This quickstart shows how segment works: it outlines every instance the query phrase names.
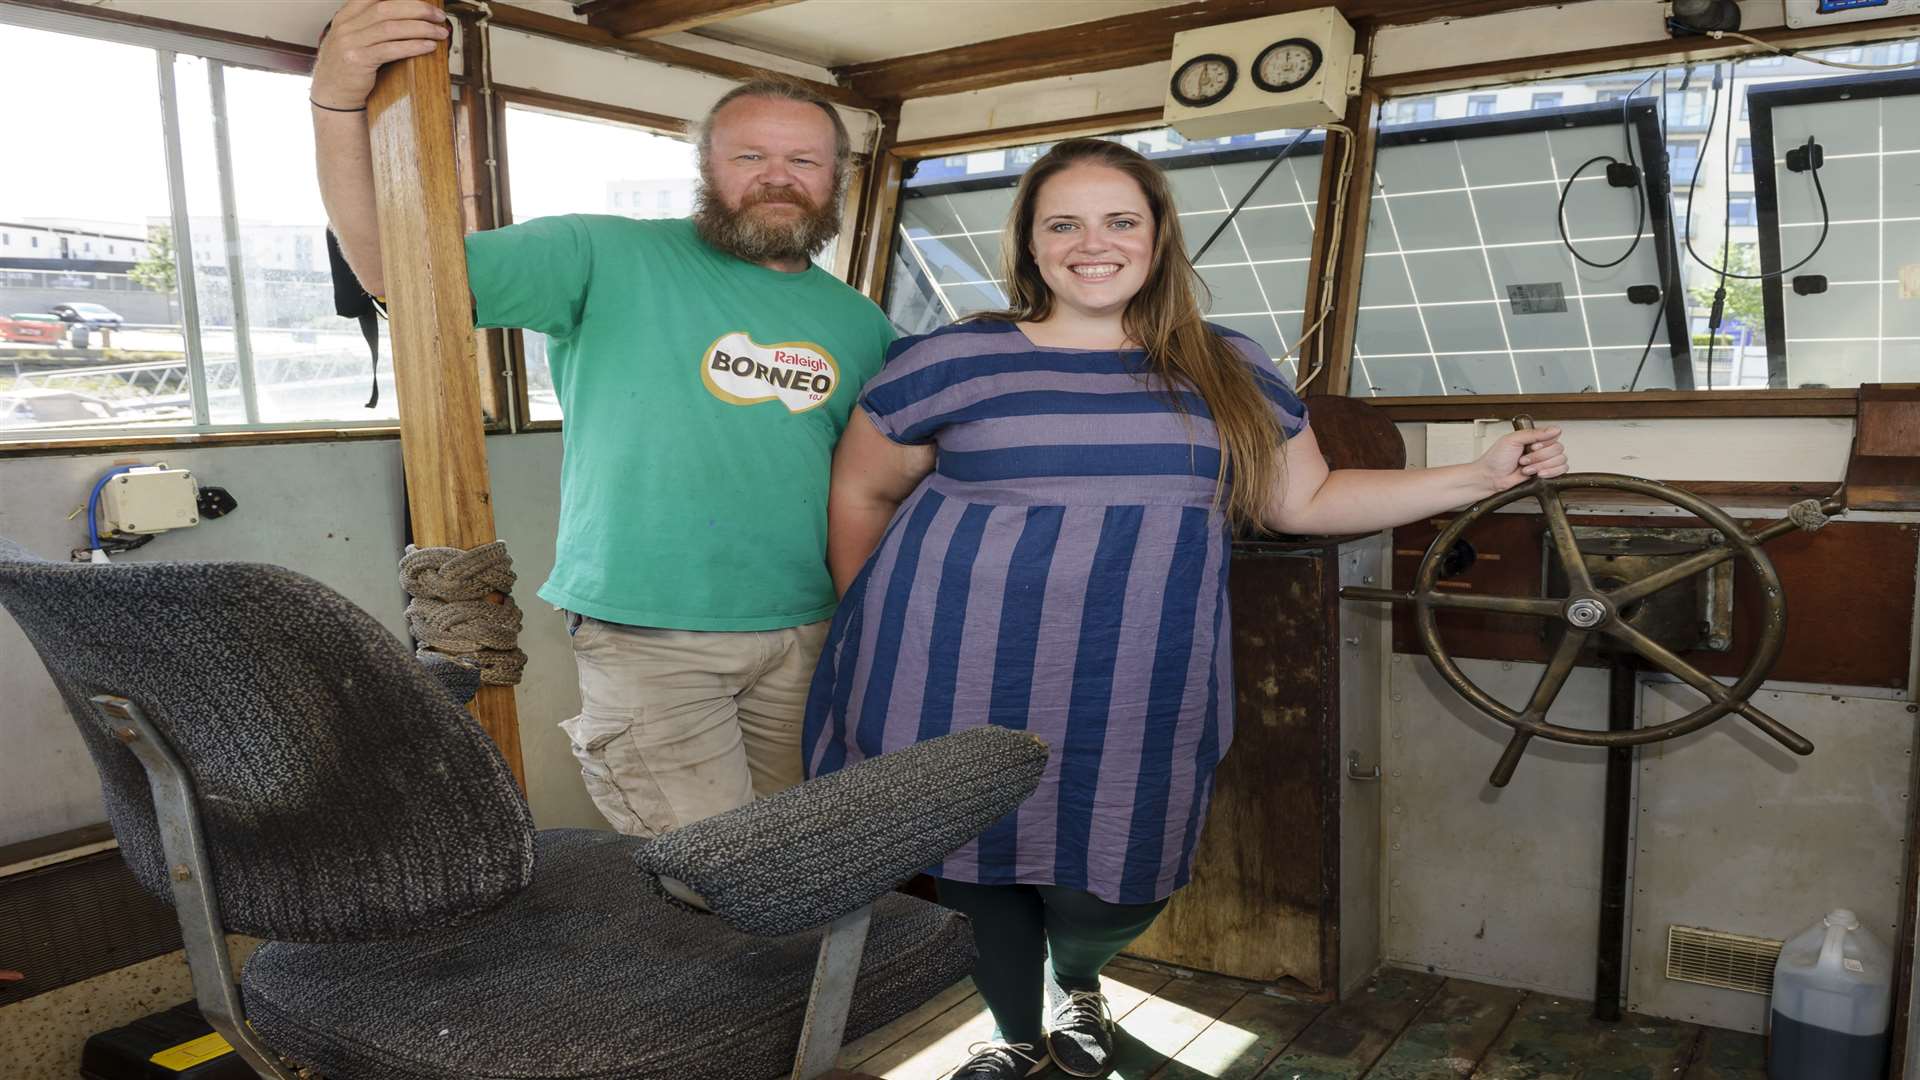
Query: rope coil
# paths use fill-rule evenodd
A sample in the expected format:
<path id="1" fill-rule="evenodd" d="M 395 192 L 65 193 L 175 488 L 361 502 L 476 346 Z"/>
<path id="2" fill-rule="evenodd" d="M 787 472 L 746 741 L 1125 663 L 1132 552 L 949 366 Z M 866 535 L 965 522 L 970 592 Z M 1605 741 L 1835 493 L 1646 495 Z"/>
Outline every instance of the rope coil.
<path id="1" fill-rule="evenodd" d="M 523 614 L 511 598 L 511 589 L 517 578 L 504 542 L 496 541 L 471 549 L 408 546 L 400 564 L 400 579 L 410 598 L 406 611 L 410 633 L 419 643 L 418 655 L 438 654 L 478 668 L 485 685 L 509 686 L 518 684 L 528 657 L 516 646 Z M 496 592 L 504 599 L 498 604 L 487 599 Z"/>
<path id="2" fill-rule="evenodd" d="M 1816 531 L 1830 523 L 1832 519 L 1825 511 L 1820 499 L 1807 499 L 1793 504 L 1788 508 L 1786 516 L 1800 529 L 1810 532 Z"/>

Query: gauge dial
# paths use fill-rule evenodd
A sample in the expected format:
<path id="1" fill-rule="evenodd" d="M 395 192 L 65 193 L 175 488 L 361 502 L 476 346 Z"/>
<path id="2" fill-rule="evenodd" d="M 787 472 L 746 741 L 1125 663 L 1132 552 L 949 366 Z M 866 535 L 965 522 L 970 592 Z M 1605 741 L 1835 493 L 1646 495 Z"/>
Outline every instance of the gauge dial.
<path id="1" fill-rule="evenodd" d="M 1231 92 L 1237 78 L 1237 67 L 1231 58 L 1218 54 L 1203 54 L 1190 59 L 1180 66 L 1173 76 L 1171 87 L 1172 96 L 1183 105 L 1192 108 L 1204 107 L 1217 103 Z"/>
<path id="2" fill-rule="evenodd" d="M 1290 38 L 1273 43 L 1260 53 L 1253 68 L 1253 78 L 1256 85 L 1266 92 L 1282 93 L 1297 89 L 1312 80 L 1320 70 L 1323 58 L 1321 50 L 1315 42 L 1304 38 Z"/>

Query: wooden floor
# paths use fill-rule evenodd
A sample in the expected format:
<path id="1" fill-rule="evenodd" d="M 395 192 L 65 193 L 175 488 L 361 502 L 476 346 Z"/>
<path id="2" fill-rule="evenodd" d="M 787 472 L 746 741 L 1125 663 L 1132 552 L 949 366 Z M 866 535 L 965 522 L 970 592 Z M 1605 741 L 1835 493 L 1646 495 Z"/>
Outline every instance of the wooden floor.
<path id="1" fill-rule="evenodd" d="M 1253 1080 L 1450 1080 L 1463 1077 L 1503 1080 L 1764 1080 L 1761 1037 L 1632 1015 L 1618 1025 L 1593 1022 L 1590 1003 L 1408 971 L 1386 970 L 1344 1003 L 1328 1005 L 1276 995 L 1258 985 L 1122 959 L 1104 972 L 1105 991 L 1122 1030 L 1113 1077 L 1122 1080 Z M 970 982 L 962 982 L 901 1020 L 844 1048 L 840 1068 L 889 1080 L 936 1080 L 964 1059 L 969 1044 L 988 1038 L 992 1022 Z"/>

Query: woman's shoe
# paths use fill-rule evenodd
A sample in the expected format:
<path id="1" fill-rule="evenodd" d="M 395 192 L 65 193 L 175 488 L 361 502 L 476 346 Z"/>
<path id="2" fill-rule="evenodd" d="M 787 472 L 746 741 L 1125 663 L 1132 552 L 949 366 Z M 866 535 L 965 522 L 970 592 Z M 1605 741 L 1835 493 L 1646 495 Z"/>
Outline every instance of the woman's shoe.
<path id="1" fill-rule="evenodd" d="M 1051 1066 L 1044 1051 L 1038 1051 L 1032 1043 L 973 1043 L 968 1049 L 971 1056 L 955 1070 L 947 1075 L 950 1080 L 1017 1080 L 1042 1073 Z"/>
<path id="2" fill-rule="evenodd" d="M 1048 1056 L 1061 1070 L 1072 1076 L 1086 1078 L 1104 1077 L 1110 1071 L 1115 1041 L 1115 1028 L 1106 998 L 1098 991 L 1071 990 L 1056 1007 L 1048 1022 L 1045 1040 Z"/>

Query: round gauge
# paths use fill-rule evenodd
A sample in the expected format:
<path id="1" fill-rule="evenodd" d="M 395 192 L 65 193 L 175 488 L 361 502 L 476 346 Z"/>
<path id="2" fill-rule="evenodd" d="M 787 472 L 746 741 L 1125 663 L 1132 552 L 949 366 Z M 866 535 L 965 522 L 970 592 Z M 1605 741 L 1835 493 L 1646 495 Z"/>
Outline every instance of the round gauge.
<path id="1" fill-rule="evenodd" d="M 1171 95 L 1184 106 L 1195 108 L 1210 106 L 1225 98 L 1234 87 L 1237 77 L 1237 66 L 1231 58 L 1220 54 L 1202 54 L 1189 59 L 1179 67 L 1172 78 Z"/>
<path id="2" fill-rule="evenodd" d="M 1277 93 L 1292 91 L 1310 82 L 1321 69 L 1323 57 L 1321 50 L 1315 42 L 1304 38 L 1291 38 L 1272 43 L 1260 53 L 1253 68 L 1253 80 L 1261 90 Z"/>

